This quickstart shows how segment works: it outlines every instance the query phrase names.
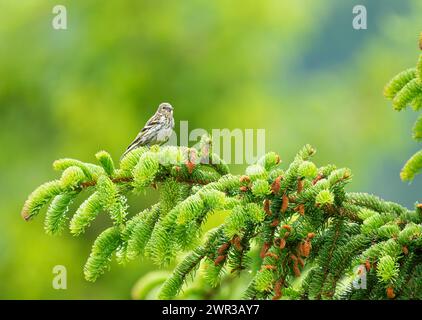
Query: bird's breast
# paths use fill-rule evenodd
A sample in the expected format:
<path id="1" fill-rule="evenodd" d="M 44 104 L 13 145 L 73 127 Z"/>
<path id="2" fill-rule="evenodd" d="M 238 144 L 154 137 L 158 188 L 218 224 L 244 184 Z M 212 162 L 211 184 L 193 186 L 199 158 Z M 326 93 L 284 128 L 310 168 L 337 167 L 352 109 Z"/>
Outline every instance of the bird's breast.
<path id="1" fill-rule="evenodd" d="M 172 127 L 166 127 L 168 128 L 164 128 L 158 132 L 157 136 L 157 140 L 161 142 L 161 141 L 165 141 L 171 136 L 172 132 Z"/>

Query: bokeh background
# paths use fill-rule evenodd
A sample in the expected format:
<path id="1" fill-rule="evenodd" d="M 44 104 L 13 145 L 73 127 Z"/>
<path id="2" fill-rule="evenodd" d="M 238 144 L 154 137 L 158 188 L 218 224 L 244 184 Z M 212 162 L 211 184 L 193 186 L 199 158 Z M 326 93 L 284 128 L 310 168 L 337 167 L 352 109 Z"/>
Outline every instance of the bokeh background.
<path id="1" fill-rule="evenodd" d="M 60 237 L 44 235 L 42 214 L 28 224 L 21 219 L 20 210 L 27 196 L 36 186 L 59 175 L 50 168 L 53 160 L 63 157 L 73 157 L 92 162 L 96 152 L 104 148 L 117 159 L 161 101 L 169 101 L 174 105 L 176 122 L 188 119 L 190 128 L 266 128 L 266 149 L 279 152 L 286 165 L 302 145 L 309 143 L 319 149 L 315 161 L 320 165 L 331 163 L 351 168 L 355 178 L 348 190 L 371 192 L 411 207 L 421 196 L 421 178 L 409 185 L 400 181 L 399 172 L 402 165 L 419 147 L 411 138 L 411 127 L 416 115 L 411 111 L 396 113 L 382 95 L 383 85 L 396 73 L 415 64 L 418 56 L 417 39 L 422 27 L 422 2 L 418 0 L 365 0 L 225 1 L 143 1 L 101 0 L 70 1 L 2 0 L 0 6 L 0 250 L 0 299 L 128 299 L 135 280 L 154 268 L 148 260 L 135 261 L 124 267 L 113 263 L 110 271 L 94 284 L 84 281 L 82 270 L 94 238 L 111 222 L 102 215 L 85 235 L 75 239 L 67 233 Z M 66 5 L 68 15 L 68 30 L 54 30 L 51 25 L 53 5 Z M 352 29 L 352 7 L 357 4 L 366 5 L 368 15 L 368 30 Z M 68 267 L 68 290 L 52 289 L 52 268 L 59 264 Z M 155 200 L 153 192 L 145 197 L 130 197 L 131 212 L 135 213 Z M 242 172 L 244 165 L 231 166 L 234 172 Z"/>

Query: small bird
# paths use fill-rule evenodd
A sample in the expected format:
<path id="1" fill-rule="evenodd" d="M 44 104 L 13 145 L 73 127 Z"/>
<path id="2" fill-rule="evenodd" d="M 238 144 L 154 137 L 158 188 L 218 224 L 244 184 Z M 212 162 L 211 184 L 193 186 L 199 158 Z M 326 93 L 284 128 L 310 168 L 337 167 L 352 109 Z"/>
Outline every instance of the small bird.
<path id="1" fill-rule="evenodd" d="M 173 108 L 169 103 L 161 103 L 158 108 L 155 114 L 150 118 L 131 144 L 127 148 L 121 158 L 122 158 L 129 152 L 139 147 L 143 146 L 160 145 L 167 142 L 172 133 L 174 127 Z"/>

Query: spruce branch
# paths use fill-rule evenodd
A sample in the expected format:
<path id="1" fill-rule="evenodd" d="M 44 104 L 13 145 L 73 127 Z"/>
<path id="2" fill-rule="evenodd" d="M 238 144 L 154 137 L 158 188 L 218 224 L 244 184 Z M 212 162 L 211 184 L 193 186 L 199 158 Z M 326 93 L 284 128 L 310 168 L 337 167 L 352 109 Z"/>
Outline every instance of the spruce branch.
<path id="1" fill-rule="evenodd" d="M 209 154 L 209 147 L 196 150 L 179 147 L 159 147 L 134 149 L 116 166 L 107 152 L 101 151 L 96 156 L 101 166 L 70 159 L 56 161 L 54 167 L 63 171 L 61 178 L 42 185 L 31 194 L 25 204 L 22 213 L 26 220 L 38 214 L 42 207 L 52 201 L 48 208 L 45 221 L 46 233 L 59 234 L 66 225 L 72 202 L 84 189 L 91 194 L 76 210 L 69 224 L 71 233 L 78 235 L 84 232 L 101 212 L 108 213 L 113 225 L 98 236 L 84 269 L 86 280 L 94 281 L 109 268 L 109 263 L 114 254 L 121 263 L 146 255 L 159 266 L 168 265 L 175 257 L 190 251 L 163 285 L 158 297 L 173 298 L 179 294 L 189 275 L 203 264 L 203 278 L 212 287 L 217 287 L 222 278 L 250 269 L 256 244 L 260 252 L 258 270 L 254 271 L 250 284 L 245 293 L 246 298 L 278 299 L 283 296 L 323 299 L 357 295 L 352 288 L 343 285 L 339 281 L 358 264 L 370 263 L 376 265 L 372 289 L 365 297 L 385 297 L 389 295 L 381 287 L 396 288 L 395 296 L 405 291 L 395 284 L 404 282 L 400 268 L 407 263 L 404 251 L 418 258 L 422 244 L 421 209 L 417 205 L 413 211 L 396 204 L 365 193 L 348 193 L 343 190 L 352 177 L 350 170 L 329 165 L 318 168 L 310 159 L 316 150 L 308 145 L 301 149 L 287 169 L 282 169 L 280 157 L 272 151 L 247 168 L 244 175 L 230 175 L 225 165 L 217 166 L 205 161 L 202 153 Z M 146 188 L 159 188 L 160 198 L 157 204 L 128 219 L 127 192 L 138 193 Z M 209 215 L 220 211 L 229 212 L 223 224 L 207 236 L 207 240 L 201 245 L 202 226 Z M 303 273 L 308 274 L 299 289 L 291 287 L 297 278 L 301 278 Z M 192 153 L 199 160 L 192 166 L 189 161 L 193 161 Z"/>
<path id="2" fill-rule="evenodd" d="M 394 109 L 399 111 L 410 105 L 415 111 L 419 111 L 422 107 L 422 54 L 420 54 L 415 68 L 412 68 L 401 72 L 390 80 L 384 90 L 385 97 L 392 100 Z M 420 150 L 412 156 L 405 164 L 400 174 L 402 180 L 407 181 L 411 181 L 418 174 L 419 174 L 422 167 L 422 154 Z M 422 138 L 422 121 L 420 115 L 413 127 L 412 134 L 413 138 L 418 141 Z M 419 37 L 419 47 L 422 51 L 421 38 L 421 34 Z"/>

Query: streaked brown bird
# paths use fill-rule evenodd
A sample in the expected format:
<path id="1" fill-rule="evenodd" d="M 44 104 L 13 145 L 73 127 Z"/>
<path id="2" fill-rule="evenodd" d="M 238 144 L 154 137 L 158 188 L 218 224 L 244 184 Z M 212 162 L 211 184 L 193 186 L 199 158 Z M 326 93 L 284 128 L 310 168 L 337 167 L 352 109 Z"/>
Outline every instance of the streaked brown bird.
<path id="1" fill-rule="evenodd" d="M 155 114 L 150 118 L 131 144 L 127 148 L 121 158 L 122 158 L 129 152 L 139 147 L 144 146 L 160 145 L 167 142 L 172 133 L 174 127 L 173 108 L 169 103 L 161 103 L 158 108 Z"/>

